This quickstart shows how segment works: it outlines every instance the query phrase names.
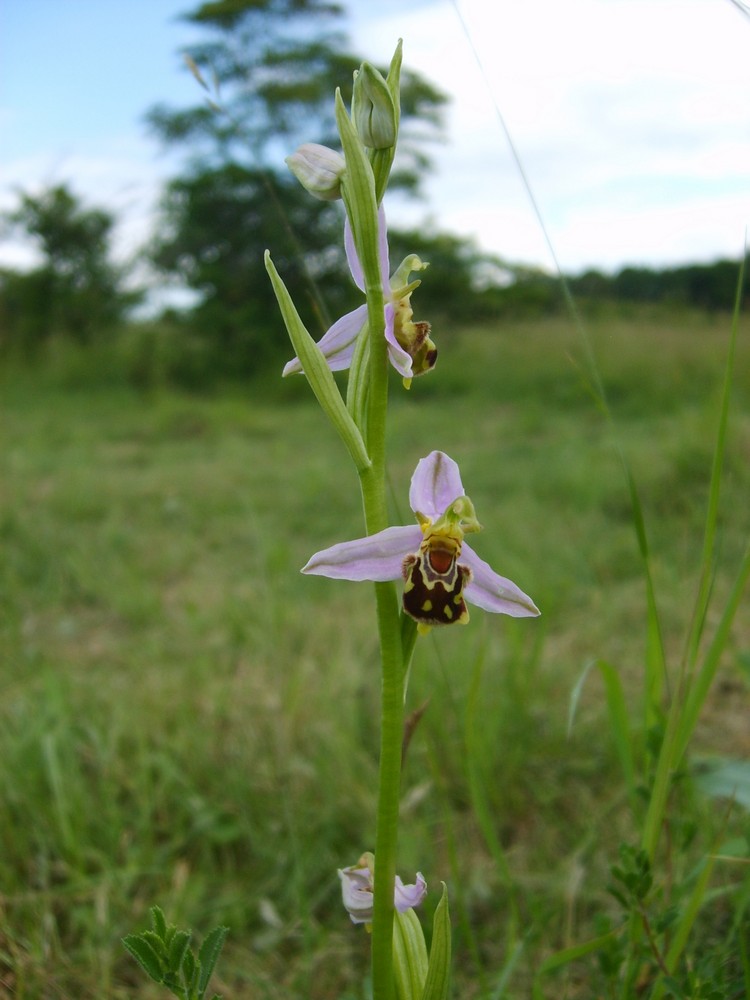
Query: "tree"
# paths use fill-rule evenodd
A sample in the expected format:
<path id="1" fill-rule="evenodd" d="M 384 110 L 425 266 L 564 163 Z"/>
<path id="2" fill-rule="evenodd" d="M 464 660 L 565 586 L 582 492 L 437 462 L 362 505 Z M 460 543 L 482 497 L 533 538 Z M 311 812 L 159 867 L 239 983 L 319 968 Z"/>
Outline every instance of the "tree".
<path id="1" fill-rule="evenodd" d="M 345 268 L 341 243 L 341 219 L 336 206 L 311 199 L 293 178 L 231 164 L 176 179 L 169 184 L 164 199 L 165 231 L 153 248 L 153 261 L 164 273 L 175 274 L 202 295 L 190 321 L 191 344 L 207 375 L 247 373 L 267 369 L 269 363 L 290 350 L 276 320 L 276 302 L 263 263 L 263 249 L 272 244 L 287 285 L 297 302 L 308 302 L 308 329 L 320 335 L 331 320 L 317 293 L 318 284 L 326 289 L 326 305 L 337 314 L 349 306 L 347 291 L 335 280 Z M 306 234 L 305 253 L 301 251 L 294 235 L 301 220 Z M 284 226 L 268 205 L 283 205 Z"/>
<path id="2" fill-rule="evenodd" d="M 193 155 L 185 174 L 171 182 L 164 197 L 164 229 L 154 242 L 152 259 L 167 276 L 177 276 L 203 296 L 190 321 L 190 343 L 200 342 L 204 366 L 243 374 L 267 368 L 269 356 L 289 349 L 279 332 L 275 306 L 263 264 L 263 251 L 271 244 L 277 256 L 284 241 L 284 277 L 298 302 L 301 288 L 310 300 L 312 332 L 320 332 L 351 291 L 342 259 L 342 216 L 340 206 L 317 202 L 303 191 L 287 170 L 283 159 L 305 140 L 339 146 L 333 116 L 333 93 L 338 85 L 349 101 L 354 71 L 362 61 L 350 52 L 338 26 L 344 9 L 325 0 L 218 0 L 201 5 L 185 19 L 206 28 L 207 40 L 190 52 L 194 71 L 212 95 L 212 101 L 179 111 L 162 106 L 151 109 L 147 121 L 166 144 L 183 144 Z M 426 142 L 436 137 L 445 97 L 414 73 L 402 73 L 402 131 L 392 183 L 414 194 L 427 167 Z M 324 289 L 327 307 L 323 305 L 317 286 Z"/>
<path id="3" fill-rule="evenodd" d="M 166 144 L 186 143 L 204 168 L 235 162 L 252 168 L 281 169 L 284 156 L 305 140 L 338 146 L 333 113 L 333 91 L 340 86 L 345 101 L 350 101 L 353 73 L 363 60 L 350 51 L 343 31 L 329 28 L 344 17 L 341 5 L 323 0 L 216 0 L 202 4 L 184 19 L 206 28 L 207 40 L 190 51 L 190 62 L 213 95 L 213 101 L 179 111 L 158 104 L 146 117 L 151 127 Z M 430 165 L 425 144 L 439 137 L 446 97 L 423 78 L 404 67 L 401 79 L 401 128 L 398 157 L 390 185 L 417 193 L 421 178 Z"/>
<path id="4" fill-rule="evenodd" d="M 21 192 L 19 208 L 5 216 L 6 224 L 30 238 L 42 255 L 42 264 L 28 273 L 4 272 L 0 280 L 0 312 L 7 341 L 20 345 L 26 352 L 33 352 L 42 342 L 56 334 L 70 337 L 80 343 L 88 343 L 118 322 L 135 297 L 122 291 L 123 273 L 109 261 L 109 248 L 114 220 L 110 214 L 100 209 L 84 208 L 74 194 L 64 185 L 57 185 L 36 196 Z"/>

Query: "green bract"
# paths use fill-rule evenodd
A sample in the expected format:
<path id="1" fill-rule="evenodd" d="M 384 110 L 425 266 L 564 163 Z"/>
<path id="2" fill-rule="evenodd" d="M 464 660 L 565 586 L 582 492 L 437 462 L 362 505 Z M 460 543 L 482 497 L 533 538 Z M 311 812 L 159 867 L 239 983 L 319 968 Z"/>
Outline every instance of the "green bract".
<path id="1" fill-rule="evenodd" d="M 398 124 L 398 115 L 392 94 L 386 81 L 377 69 L 365 61 L 355 76 L 352 103 L 352 115 L 357 131 L 364 146 L 376 150 L 393 147 L 396 143 Z"/>

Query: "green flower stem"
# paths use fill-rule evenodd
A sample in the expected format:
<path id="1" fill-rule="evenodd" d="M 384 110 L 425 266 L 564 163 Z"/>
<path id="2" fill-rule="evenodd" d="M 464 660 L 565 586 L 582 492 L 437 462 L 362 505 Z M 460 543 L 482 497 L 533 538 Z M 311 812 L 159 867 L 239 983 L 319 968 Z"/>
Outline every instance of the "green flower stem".
<path id="1" fill-rule="evenodd" d="M 335 102 L 335 113 L 347 167 L 341 182 L 341 191 L 364 276 L 368 318 L 369 368 L 363 431 L 371 466 L 359 469 L 367 534 L 373 534 L 388 527 L 385 472 L 385 453 L 388 383 L 389 374 L 384 312 L 385 305 L 378 251 L 378 214 L 375 178 L 361 141 L 337 90 Z M 381 689 L 381 738 L 375 855 L 372 949 L 373 1000 L 392 1000 L 394 993 L 393 951 L 394 891 L 397 846 L 403 719 L 403 651 L 398 603 L 395 585 L 390 582 L 375 585 L 382 672 Z M 350 402 L 356 415 L 360 409 L 354 400 L 363 398 L 359 385 Z"/>
<path id="2" fill-rule="evenodd" d="M 394 884 L 396 871 L 403 729 L 403 696 L 401 639 L 398 627 L 399 611 L 395 588 L 392 583 L 376 584 L 377 612 L 381 646 L 382 675 L 381 686 L 381 738 L 376 831 L 372 951 L 373 999 L 378 1000 L 391 1000 L 394 988 L 393 961 Z"/>
<path id="3" fill-rule="evenodd" d="M 374 1000 L 390 1000 L 394 990 L 393 965 L 393 890 L 396 870 L 403 728 L 403 653 L 399 606 L 394 583 L 375 584 L 382 671 L 381 680 L 381 735 L 375 854 L 372 966 Z M 367 439 L 372 465 L 360 474 L 367 533 L 372 534 L 388 526 L 385 480 L 385 439 L 388 385 L 388 363 L 384 327 L 384 307 L 383 292 L 379 281 L 366 283 L 370 340 L 369 390 L 367 398 Z"/>

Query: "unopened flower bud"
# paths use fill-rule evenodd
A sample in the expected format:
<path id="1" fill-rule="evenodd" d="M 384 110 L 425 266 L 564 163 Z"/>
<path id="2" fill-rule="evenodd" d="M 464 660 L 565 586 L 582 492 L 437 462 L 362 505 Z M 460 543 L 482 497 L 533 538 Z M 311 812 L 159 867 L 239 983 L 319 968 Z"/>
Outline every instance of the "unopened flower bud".
<path id="1" fill-rule="evenodd" d="M 359 137 L 365 146 L 374 149 L 385 149 L 395 145 L 397 136 L 397 112 L 391 92 L 381 73 L 370 64 L 365 62 L 355 76 L 352 106 L 352 115 Z"/>
<path id="2" fill-rule="evenodd" d="M 344 157 L 332 149 L 316 143 L 305 143 L 293 154 L 286 158 L 287 166 L 308 192 L 318 199 L 331 201 L 341 198 L 340 183 L 347 166 Z"/>

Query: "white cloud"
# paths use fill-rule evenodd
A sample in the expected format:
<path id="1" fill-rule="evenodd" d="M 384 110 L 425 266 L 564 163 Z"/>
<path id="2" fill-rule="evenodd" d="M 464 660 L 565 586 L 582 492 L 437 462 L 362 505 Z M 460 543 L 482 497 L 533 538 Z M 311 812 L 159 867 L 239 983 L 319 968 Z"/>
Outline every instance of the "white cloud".
<path id="1" fill-rule="evenodd" d="M 451 145 L 439 151 L 439 174 L 429 182 L 432 210 L 446 226 L 478 237 L 482 245 L 509 258 L 551 263 L 545 244 L 498 117 L 498 109 L 509 130 L 559 257 L 569 269 L 599 263 L 613 266 L 635 260 L 658 264 L 739 254 L 743 230 L 750 219 L 750 107 L 748 103 L 750 23 L 728 4 L 712 0 L 540 0 L 525 5 L 513 0 L 460 0 L 459 9 L 481 64 L 481 72 L 452 3 L 441 3 L 414 11 L 369 16 L 356 38 L 372 60 L 387 61 L 398 36 L 404 38 L 404 61 L 453 93 L 454 103 L 449 116 Z"/>
<path id="2" fill-rule="evenodd" d="M 116 225 L 113 235 L 113 257 L 120 262 L 130 261 L 142 248 L 153 233 L 156 210 L 164 180 L 175 171 L 175 162 L 158 156 L 153 145 L 134 132 L 110 138 L 104 143 L 79 144 L 74 151 L 40 152 L 0 164 L 0 213 L 18 206 L 18 189 L 34 195 L 53 185 L 67 184 L 85 206 L 105 209 L 115 217 Z M 29 242 L 17 237 L 0 243 L 0 262 L 8 266 L 23 268 L 35 262 L 37 258 Z"/>
<path id="3" fill-rule="evenodd" d="M 750 22 L 723 0 L 457 0 L 482 66 L 480 71 L 452 2 L 353 0 L 353 47 L 374 61 L 388 62 L 399 37 L 404 38 L 404 62 L 454 95 L 448 118 L 450 144 L 434 148 L 439 172 L 427 181 L 428 207 L 393 202 L 392 224 L 414 225 L 430 213 L 440 227 L 477 238 L 485 248 L 511 260 L 552 265 L 545 241 L 497 116 L 496 105 L 507 124 L 559 258 L 568 269 L 597 264 L 612 267 L 633 261 L 662 264 L 736 254 L 750 217 Z M 66 147 L 52 148 L 45 136 L 67 132 L 43 125 L 52 113 L 42 100 L 0 109 L 0 122 L 14 140 L 0 165 L 0 212 L 15 204 L 14 185 L 36 190 L 52 183 L 69 182 L 86 203 L 107 207 L 120 219 L 115 235 L 116 257 L 128 260 L 153 232 L 155 207 L 163 181 L 178 171 L 178 160 L 162 157 L 139 123 L 145 104 L 112 115 L 106 136 L 100 129 L 107 97 L 88 88 Z M 0 262 L 21 266 L 29 261 L 29 247 L 16 242 L 0 245 Z M 154 83 L 154 94 L 181 102 L 169 88 L 186 82 L 170 68 L 169 82 Z M 165 38 L 164 65 L 172 68 L 173 50 Z M 91 78 L 88 67 L 80 65 L 81 78 Z M 152 53 L 152 66 L 160 65 L 159 53 Z"/>

